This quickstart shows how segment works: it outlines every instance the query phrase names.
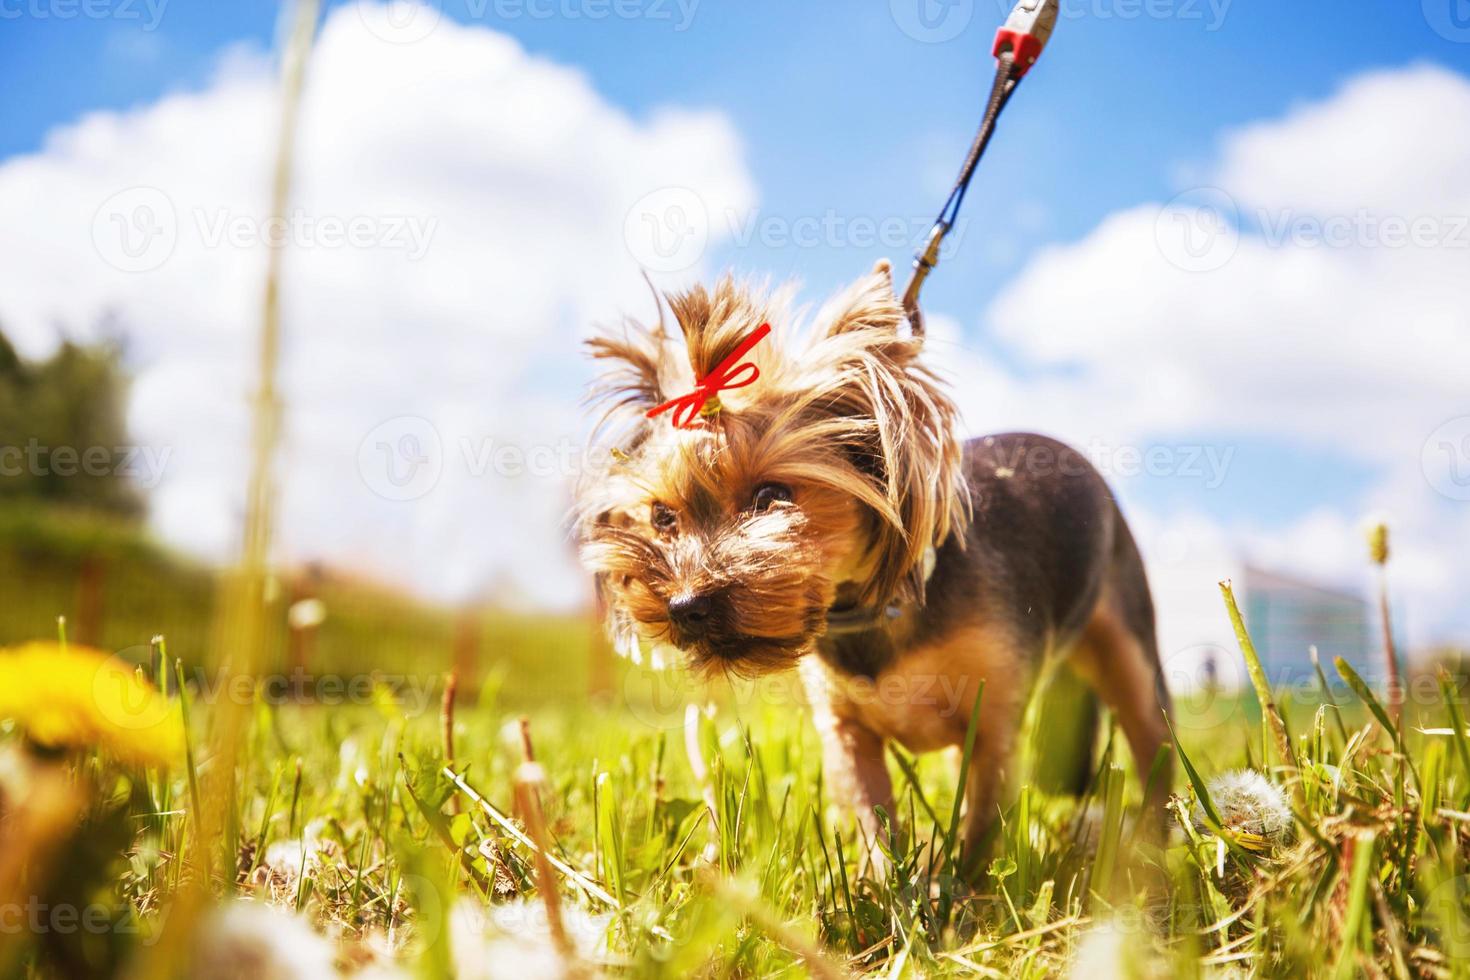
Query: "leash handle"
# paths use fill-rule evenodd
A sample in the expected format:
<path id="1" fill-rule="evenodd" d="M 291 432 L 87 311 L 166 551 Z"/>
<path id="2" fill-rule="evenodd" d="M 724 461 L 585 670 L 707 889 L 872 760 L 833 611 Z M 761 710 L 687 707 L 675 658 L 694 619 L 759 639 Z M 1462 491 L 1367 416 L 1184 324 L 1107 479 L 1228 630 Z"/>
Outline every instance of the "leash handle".
<path id="1" fill-rule="evenodd" d="M 1020 0 L 999 30 L 992 49 L 997 61 L 997 72 L 984 115 L 950 195 L 931 229 L 924 248 L 915 256 L 913 270 L 902 301 L 914 337 L 922 339 L 924 332 L 923 316 L 919 304 L 919 294 L 928 275 L 938 263 L 943 239 L 953 227 L 974 173 L 990 141 L 999 117 L 1020 81 L 1036 63 L 1055 29 L 1060 5 L 1059 0 Z"/>
<path id="2" fill-rule="evenodd" d="M 993 48 L 993 55 L 998 58 L 1007 50 L 1011 51 L 1017 67 L 1015 78 L 1022 79 L 1039 58 L 1055 29 L 1059 13 L 1059 0 L 1020 0 L 998 32 Z"/>

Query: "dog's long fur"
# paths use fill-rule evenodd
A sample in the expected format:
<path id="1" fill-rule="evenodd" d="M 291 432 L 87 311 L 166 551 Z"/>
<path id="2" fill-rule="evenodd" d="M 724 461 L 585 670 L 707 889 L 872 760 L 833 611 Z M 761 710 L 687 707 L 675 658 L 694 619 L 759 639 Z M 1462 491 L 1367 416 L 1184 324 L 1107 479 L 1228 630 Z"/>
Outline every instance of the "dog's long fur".
<path id="1" fill-rule="evenodd" d="M 608 366 L 595 392 L 605 408 L 599 429 L 615 461 L 578 491 L 583 558 L 598 577 L 612 631 L 623 644 L 664 644 L 684 651 L 692 668 L 753 675 L 799 665 L 822 733 L 828 782 L 854 805 L 872 842 L 878 838 L 873 807 L 892 805 L 882 743 L 891 737 L 920 752 L 963 742 L 974 696 L 985 685 L 976 758 L 966 776 L 968 846 L 977 845 L 994 814 L 996 787 L 1034 668 L 1048 652 L 1066 656 L 1118 715 L 1143 773 L 1149 772 L 1164 739 L 1162 690 L 1150 597 L 1137 548 L 1103 480 L 1079 453 L 1044 437 L 1014 433 L 960 444 L 955 407 L 936 376 L 919 361 L 921 342 L 907 333 L 886 262 L 817 315 L 814 332 L 799 349 L 780 298 L 727 278 L 711 290 L 698 287 L 668 300 L 683 338 L 634 324 L 591 342 L 591 354 Z M 748 357 L 761 371 L 751 386 L 723 392 L 717 412 L 699 429 L 679 429 L 647 410 L 689 390 L 764 321 L 776 331 Z M 859 631 L 827 635 L 831 611 L 872 610 L 872 622 Z M 670 613 L 693 597 L 702 602 L 697 622 Z"/>

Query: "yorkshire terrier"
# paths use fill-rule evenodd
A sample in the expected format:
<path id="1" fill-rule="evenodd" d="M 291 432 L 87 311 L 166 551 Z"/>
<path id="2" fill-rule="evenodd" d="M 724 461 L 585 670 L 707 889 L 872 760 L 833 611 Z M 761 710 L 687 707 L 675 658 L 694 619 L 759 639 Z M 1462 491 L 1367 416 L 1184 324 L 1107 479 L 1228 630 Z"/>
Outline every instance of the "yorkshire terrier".
<path id="1" fill-rule="evenodd" d="M 889 738 L 918 753 L 963 744 L 984 683 L 972 760 L 965 774 L 964 853 L 974 855 L 999 809 L 998 789 L 1032 679 L 1047 656 L 1063 656 L 1115 714 L 1157 802 L 1168 787 L 1163 688 L 1150 591 L 1136 544 L 1103 478 L 1077 451 L 1044 436 L 1014 433 L 959 441 L 956 409 L 937 375 L 919 360 L 921 347 L 893 290 L 890 265 L 884 261 L 821 311 L 802 349 L 781 340 L 791 325 L 780 299 L 729 279 L 667 298 L 683 340 L 633 322 L 589 342 L 591 355 L 608 366 L 594 390 L 606 410 L 594 440 L 609 446 L 610 468 L 579 488 L 578 518 L 583 560 L 595 574 L 613 638 L 622 645 L 677 648 L 693 670 L 751 676 L 798 667 L 821 735 L 825 784 L 857 814 L 873 863 L 881 865 L 879 806 L 892 815 L 892 789 L 883 746 Z M 676 397 L 729 367 L 734 353 L 748 366 L 703 403 L 680 406 Z"/>

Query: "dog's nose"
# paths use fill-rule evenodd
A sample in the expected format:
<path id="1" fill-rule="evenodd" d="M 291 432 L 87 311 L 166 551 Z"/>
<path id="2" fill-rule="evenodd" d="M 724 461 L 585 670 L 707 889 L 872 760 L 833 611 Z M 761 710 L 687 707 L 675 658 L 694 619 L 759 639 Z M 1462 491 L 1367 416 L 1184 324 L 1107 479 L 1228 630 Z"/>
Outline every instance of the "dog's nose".
<path id="1" fill-rule="evenodd" d="M 668 607 L 670 620 L 682 631 L 693 634 L 701 633 L 709 622 L 713 604 L 712 600 L 708 595 L 686 594 L 670 600 Z"/>

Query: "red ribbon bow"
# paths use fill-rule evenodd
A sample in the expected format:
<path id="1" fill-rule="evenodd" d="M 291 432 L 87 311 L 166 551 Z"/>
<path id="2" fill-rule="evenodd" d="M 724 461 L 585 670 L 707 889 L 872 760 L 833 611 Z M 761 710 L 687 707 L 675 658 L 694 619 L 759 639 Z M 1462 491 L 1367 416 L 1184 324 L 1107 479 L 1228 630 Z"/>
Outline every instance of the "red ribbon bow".
<path id="1" fill-rule="evenodd" d="M 696 428 L 702 425 L 701 417 L 715 414 L 719 409 L 718 395 L 719 391 L 746 387 L 760 377 L 756 364 L 739 362 L 772 331 L 769 323 L 764 323 L 742 339 L 735 349 L 710 372 L 698 380 L 693 391 L 648 410 L 647 417 L 653 418 L 667 410 L 673 409 L 672 424 L 677 428 Z"/>

